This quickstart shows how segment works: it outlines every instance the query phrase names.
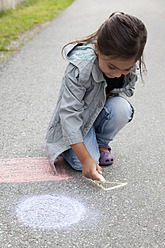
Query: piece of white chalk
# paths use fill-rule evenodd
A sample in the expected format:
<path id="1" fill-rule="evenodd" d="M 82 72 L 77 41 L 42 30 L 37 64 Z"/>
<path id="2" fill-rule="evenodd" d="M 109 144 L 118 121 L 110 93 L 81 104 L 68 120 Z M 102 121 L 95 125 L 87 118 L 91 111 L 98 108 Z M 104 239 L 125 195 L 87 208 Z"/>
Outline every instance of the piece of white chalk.
<path id="1" fill-rule="evenodd" d="M 100 174 L 97 172 L 98 174 L 98 176 L 100 180 L 98 180 L 102 183 L 105 183 L 106 181 L 104 177 Z"/>

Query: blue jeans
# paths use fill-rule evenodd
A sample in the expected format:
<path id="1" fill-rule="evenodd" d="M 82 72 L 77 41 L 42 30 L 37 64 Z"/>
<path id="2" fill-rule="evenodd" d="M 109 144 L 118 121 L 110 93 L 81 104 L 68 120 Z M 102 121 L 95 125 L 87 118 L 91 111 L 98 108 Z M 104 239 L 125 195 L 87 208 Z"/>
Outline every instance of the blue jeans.
<path id="1" fill-rule="evenodd" d="M 133 116 L 134 110 L 131 104 L 125 99 L 121 97 L 117 96 L 113 97 L 108 98 L 106 102 L 104 107 L 98 116 L 90 130 L 84 139 L 84 143 L 88 151 L 93 159 L 99 164 L 100 153 L 99 150 L 99 145 L 108 145 L 110 141 L 112 141 L 115 136 L 128 122 L 132 120 Z M 63 154 L 68 163 L 75 169 L 81 171 L 82 169 L 82 165 L 76 155 L 71 148 L 70 149 L 64 152 Z"/>

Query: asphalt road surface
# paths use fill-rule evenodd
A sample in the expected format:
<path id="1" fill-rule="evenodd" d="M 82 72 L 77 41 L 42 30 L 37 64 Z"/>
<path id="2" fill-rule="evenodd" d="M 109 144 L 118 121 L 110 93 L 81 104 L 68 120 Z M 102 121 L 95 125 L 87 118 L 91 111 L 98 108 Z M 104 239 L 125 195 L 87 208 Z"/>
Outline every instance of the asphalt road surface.
<path id="1" fill-rule="evenodd" d="M 0 119 L 1 123 L 0 132 L 1 143 L 0 158 L 0 247 L 5 248 L 9 247 L 16 248 L 60 247 L 64 248 L 73 247 L 84 248 L 88 247 L 103 248 L 165 248 L 165 107 L 165 48 L 164 44 L 165 36 L 165 0 L 141 0 L 137 1 L 131 0 L 75 0 L 73 4 L 40 33 L 0 66 Z M 60 158 L 58 164 L 58 176 L 54 175 L 48 163 L 45 142 L 45 138 L 47 127 L 56 103 L 62 77 L 67 63 L 61 56 L 61 49 L 63 45 L 72 40 L 94 32 L 112 12 L 120 10 L 136 16 L 144 21 L 148 30 L 148 40 L 145 52 L 145 59 L 148 71 L 144 84 L 139 80 L 136 88 L 135 95 L 130 100 L 135 109 L 135 118 L 116 137 L 111 145 L 115 160 L 114 165 L 103 168 L 103 174 L 109 183 L 103 188 L 82 176 L 81 172 L 77 172 L 72 169 Z"/>

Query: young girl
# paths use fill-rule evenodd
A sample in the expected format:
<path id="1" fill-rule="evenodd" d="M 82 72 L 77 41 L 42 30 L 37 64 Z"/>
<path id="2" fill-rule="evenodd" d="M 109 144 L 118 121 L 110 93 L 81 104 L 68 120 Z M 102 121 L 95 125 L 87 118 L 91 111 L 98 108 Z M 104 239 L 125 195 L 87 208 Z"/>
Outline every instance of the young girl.
<path id="1" fill-rule="evenodd" d="M 49 125 L 47 136 L 47 146 L 50 162 L 56 172 L 54 161 L 61 153 L 74 169 L 82 171 L 84 176 L 93 180 L 100 180 L 99 174 L 102 174 L 102 169 L 100 165 L 109 165 L 113 163 L 114 159 L 109 144 L 115 136 L 133 117 L 134 110 L 127 98 L 132 96 L 134 92 L 134 87 L 137 80 L 136 70 L 138 66 L 135 62 L 139 62 L 140 74 L 142 76 L 142 70 L 146 68 L 143 59 L 143 52 L 147 38 L 147 33 L 146 28 L 142 21 L 135 17 L 121 12 L 111 13 L 109 18 L 105 21 L 97 31 L 83 39 L 68 44 L 62 49 L 66 57 L 69 62 L 63 78 L 56 107 Z"/>

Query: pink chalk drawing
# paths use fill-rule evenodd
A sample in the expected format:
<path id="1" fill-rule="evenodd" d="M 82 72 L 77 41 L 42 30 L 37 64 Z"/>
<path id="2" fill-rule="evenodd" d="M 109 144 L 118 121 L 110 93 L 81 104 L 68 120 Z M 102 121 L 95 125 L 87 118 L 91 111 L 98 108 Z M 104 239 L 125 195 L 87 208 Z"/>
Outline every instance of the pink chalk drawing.
<path id="1" fill-rule="evenodd" d="M 57 160 L 57 167 L 58 175 L 56 175 L 50 165 L 47 157 L 29 157 L 25 158 L 21 158 L 5 159 L 0 159 L 0 182 L 15 182 L 17 183 L 22 182 L 43 181 L 57 181 L 66 180 L 70 178 L 72 177 L 68 175 L 67 176 L 64 166 L 66 162 L 64 161 L 63 157 L 59 157 Z"/>

